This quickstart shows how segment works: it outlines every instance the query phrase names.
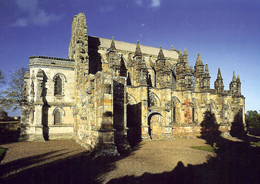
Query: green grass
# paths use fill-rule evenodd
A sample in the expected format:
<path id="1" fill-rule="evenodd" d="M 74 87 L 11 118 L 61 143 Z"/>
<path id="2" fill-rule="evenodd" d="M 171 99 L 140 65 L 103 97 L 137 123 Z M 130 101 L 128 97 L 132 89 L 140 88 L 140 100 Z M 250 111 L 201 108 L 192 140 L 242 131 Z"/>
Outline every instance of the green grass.
<path id="1" fill-rule="evenodd" d="M 208 145 L 204 146 L 193 146 L 189 148 L 200 150 L 211 152 L 215 152 L 213 148 L 211 146 Z"/>
<path id="2" fill-rule="evenodd" d="M 260 141 L 256 142 L 250 142 L 251 146 L 256 147 L 260 147 Z"/>
<path id="3" fill-rule="evenodd" d="M 0 156 L 4 153 L 6 149 L 1 147 L 0 148 Z"/>

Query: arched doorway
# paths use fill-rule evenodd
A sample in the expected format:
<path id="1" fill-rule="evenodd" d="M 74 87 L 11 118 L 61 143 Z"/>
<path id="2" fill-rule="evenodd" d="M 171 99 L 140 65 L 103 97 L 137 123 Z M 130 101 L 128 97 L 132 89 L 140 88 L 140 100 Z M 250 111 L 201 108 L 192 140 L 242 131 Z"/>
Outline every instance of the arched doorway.
<path id="1" fill-rule="evenodd" d="M 151 114 L 148 117 L 148 133 L 151 139 L 159 139 L 159 137 L 161 133 L 161 127 L 162 115 L 159 113 L 156 112 Z"/>

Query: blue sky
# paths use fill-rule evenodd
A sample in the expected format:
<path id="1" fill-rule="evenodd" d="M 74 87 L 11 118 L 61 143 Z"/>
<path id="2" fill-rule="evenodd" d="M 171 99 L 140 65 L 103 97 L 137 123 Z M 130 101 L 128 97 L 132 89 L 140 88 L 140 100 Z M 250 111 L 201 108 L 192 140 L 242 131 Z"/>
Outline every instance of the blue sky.
<path id="1" fill-rule="evenodd" d="M 1 60 L 0 70 L 7 74 L 23 66 L 28 66 L 28 57 L 34 55 L 38 55 L 68 58 L 68 49 L 71 33 L 71 22 L 74 15 L 83 12 L 86 16 L 89 35 L 107 38 L 113 37 L 117 40 L 133 43 L 139 40 L 140 44 L 157 47 L 161 46 L 165 49 L 170 49 L 171 45 L 176 49 L 187 49 L 189 55 L 188 57 L 190 65 L 194 66 L 198 52 L 200 52 L 203 63 L 208 63 L 211 76 L 211 88 L 213 88 L 217 73 L 218 67 L 220 67 L 226 91 L 228 90 L 230 81 L 232 80 L 233 70 L 239 75 L 242 83 L 242 93 L 246 98 L 246 110 L 260 110 L 260 77 L 259 73 L 260 65 L 260 0 L 153 0 L 33 0 L 0 0 L 0 54 Z"/>

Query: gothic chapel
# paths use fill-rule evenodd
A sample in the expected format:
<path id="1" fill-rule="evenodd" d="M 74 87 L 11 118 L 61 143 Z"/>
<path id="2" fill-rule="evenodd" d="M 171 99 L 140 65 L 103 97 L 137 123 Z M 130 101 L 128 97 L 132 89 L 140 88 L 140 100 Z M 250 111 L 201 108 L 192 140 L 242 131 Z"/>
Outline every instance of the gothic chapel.
<path id="1" fill-rule="evenodd" d="M 233 77 L 230 83 L 229 90 L 224 89 L 220 68 L 214 83 L 214 89 L 210 89 L 210 74 L 208 65 L 204 64 L 199 52 L 194 68 L 191 68 L 188 59 L 188 53 L 186 49 L 182 52 L 173 48 L 169 50 L 140 45 L 139 41 L 135 44 L 91 36 L 87 35 L 86 19 L 84 13 L 80 13 L 72 19 L 72 33 L 69 48 L 68 59 L 42 56 L 30 56 L 29 61 L 29 70 L 24 77 L 27 100 L 22 103 L 22 120 L 21 139 L 32 141 L 37 140 L 74 139 L 83 146 L 90 149 L 94 148 L 98 141 L 98 133 L 103 124 L 112 124 L 116 144 L 121 143 L 123 138 L 130 142 L 137 139 L 171 139 L 177 137 L 195 137 L 201 133 L 201 125 L 206 111 L 210 111 L 215 117 L 220 130 L 224 133 L 228 133 L 235 116 L 239 115 L 241 123 L 245 123 L 245 98 L 241 93 L 241 85 L 240 78 L 233 73 Z"/>

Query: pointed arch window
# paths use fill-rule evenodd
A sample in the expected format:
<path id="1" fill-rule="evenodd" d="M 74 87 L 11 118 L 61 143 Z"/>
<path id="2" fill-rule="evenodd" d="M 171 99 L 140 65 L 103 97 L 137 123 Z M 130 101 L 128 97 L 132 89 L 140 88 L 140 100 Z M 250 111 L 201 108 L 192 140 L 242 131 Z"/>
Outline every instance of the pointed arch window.
<path id="1" fill-rule="evenodd" d="M 54 96 L 60 96 L 65 94 L 64 91 L 64 86 L 65 82 L 67 82 L 66 78 L 63 74 L 59 73 L 55 75 L 53 79 L 54 85 Z"/>
<path id="2" fill-rule="evenodd" d="M 174 103 L 173 108 L 173 122 L 176 122 L 176 105 Z"/>
<path id="3" fill-rule="evenodd" d="M 53 87 L 55 87 L 54 91 L 54 95 L 62 95 L 62 90 L 63 92 L 62 87 L 62 80 L 60 76 L 56 76 L 58 77 L 55 79 L 55 86 Z"/>
<path id="4" fill-rule="evenodd" d="M 179 123 L 180 120 L 178 114 L 180 106 L 179 107 L 180 103 L 180 100 L 175 96 L 172 101 L 173 101 L 172 104 L 172 123 Z"/>
<path id="5" fill-rule="evenodd" d="M 56 110 L 54 114 L 54 125 L 58 125 L 62 124 L 62 114 L 60 110 Z"/>
<path id="6" fill-rule="evenodd" d="M 193 104 L 192 109 L 192 122 L 195 122 L 195 108 Z"/>
<path id="7" fill-rule="evenodd" d="M 196 124 L 200 123 L 199 122 L 198 110 L 199 104 L 198 100 L 195 98 L 193 98 L 192 101 L 192 122 Z"/>
<path id="8" fill-rule="evenodd" d="M 65 117 L 65 113 L 64 109 L 58 107 L 56 108 L 55 108 L 52 114 L 53 114 L 53 124 L 55 125 L 59 125 L 63 124 L 63 117 Z"/>

